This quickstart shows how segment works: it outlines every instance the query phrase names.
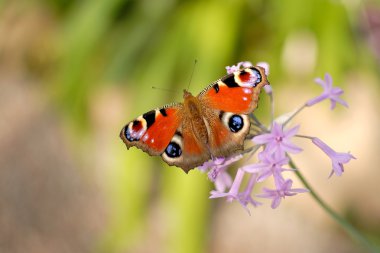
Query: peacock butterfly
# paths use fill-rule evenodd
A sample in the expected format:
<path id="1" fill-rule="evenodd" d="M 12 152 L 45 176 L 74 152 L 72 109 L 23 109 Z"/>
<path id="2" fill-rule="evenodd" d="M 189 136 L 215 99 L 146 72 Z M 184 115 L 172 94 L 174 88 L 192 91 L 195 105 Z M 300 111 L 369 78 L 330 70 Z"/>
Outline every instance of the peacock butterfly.
<path id="1" fill-rule="evenodd" d="M 257 66 L 251 66 L 233 72 L 210 84 L 196 97 L 184 89 L 184 103 L 172 103 L 145 113 L 124 126 L 120 133 L 120 137 L 128 148 L 134 146 L 153 156 L 161 155 L 162 159 L 168 164 L 178 166 L 186 172 L 202 164 L 211 158 L 228 156 L 244 149 L 244 141 L 250 129 L 250 122 L 248 114 L 252 112 L 257 106 L 260 91 L 263 86 L 269 84 L 264 68 Z"/>

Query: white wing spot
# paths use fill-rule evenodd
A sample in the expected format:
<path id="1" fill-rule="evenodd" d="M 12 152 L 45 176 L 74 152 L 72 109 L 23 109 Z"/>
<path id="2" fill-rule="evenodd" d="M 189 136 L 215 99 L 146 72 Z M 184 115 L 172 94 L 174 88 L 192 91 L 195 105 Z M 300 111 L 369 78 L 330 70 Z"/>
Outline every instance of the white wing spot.
<path id="1" fill-rule="evenodd" d="M 143 138 L 142 141 L 145 142 L 148 140 L 149 136 L 149 135 L 150 134 L 146 133 Z"/>

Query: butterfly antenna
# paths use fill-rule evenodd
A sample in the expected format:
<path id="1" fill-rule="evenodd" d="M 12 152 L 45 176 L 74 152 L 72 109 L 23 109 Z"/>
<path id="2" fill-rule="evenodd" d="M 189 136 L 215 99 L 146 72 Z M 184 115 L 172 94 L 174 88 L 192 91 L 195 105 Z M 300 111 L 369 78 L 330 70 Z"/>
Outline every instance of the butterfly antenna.
<path id="1" fill-rule="evenodd" d="M 173 93 L 178 91 L 163 88 L 158 87 L 154 86 L 152 86 L 152 90 L 153 89 L 169 92 L 173 92 Z"/>
<path id="2" fill-rule="evenodd" d="M 195 67 L 197 63 L 197 59 L 195 59 L 194 62 L 193 67 L 190 78 L 187 88 L 188 91 L 192 80 L 192 78 L 194 73 Z"/>

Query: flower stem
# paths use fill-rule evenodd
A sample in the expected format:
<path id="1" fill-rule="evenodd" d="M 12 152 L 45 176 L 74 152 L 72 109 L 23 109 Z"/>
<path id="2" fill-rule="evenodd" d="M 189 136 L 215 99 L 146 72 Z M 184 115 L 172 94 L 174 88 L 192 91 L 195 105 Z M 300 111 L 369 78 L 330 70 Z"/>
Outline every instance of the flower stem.
<path id="1" fill-rule="evenodd" d="M 250 113 L 249 115 L 250 117 L 254 122 L 256 126 L 260 128 L 263 132 L 268 132 L 268 130 L 258 119 L 253 113 Z"/>
<path id="2" fill-rule="evenodd" d="M 315 191 L 304 177 L 291 158 L 289 158 L 289 164 L 291 168 L 296 169 L 295 172 L 297 176 L 301 181 L 305 187 L 309 190 L 311 195 L 330 216 L 339 224 L 340 224 L 343 229 L 355 240 L 360 243 L 367 248 L 369 252 L 375 253 L 379 253 L 380 249 L 374 245 L 349 222 L 337 213 L 321 199 L 319 195 Z"/>
<path id="3" fill-rule="evenodd" d="M 294 117 L 306 107 L 306 104 L 303 105 L 294 112 L 283 124 L 283 126 L 284 126 L 290 122 Z"/>
<path id="4" fill-rule="evenodd" d="M 274 102 L 273 93 L 272 91 L 269 95 L 270 99 L 271 115 L 270 113 L 271 119 L 270 123 L 271 122 L 274 122 Z M 272 127 L 271 125 L 270 127 Z"/>

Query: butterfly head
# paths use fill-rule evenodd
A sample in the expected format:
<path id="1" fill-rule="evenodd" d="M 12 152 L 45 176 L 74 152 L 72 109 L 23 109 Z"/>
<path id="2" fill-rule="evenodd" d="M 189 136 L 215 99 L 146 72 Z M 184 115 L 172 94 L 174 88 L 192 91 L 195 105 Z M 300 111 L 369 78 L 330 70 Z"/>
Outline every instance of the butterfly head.
<path id="1" fill-rule="evenodd" d="M 194 97 L 190 92 L 185 89 L 182 91 L 184 92 L 183 97 L 184 99 L 188 99 L 189 98 Z"/>

